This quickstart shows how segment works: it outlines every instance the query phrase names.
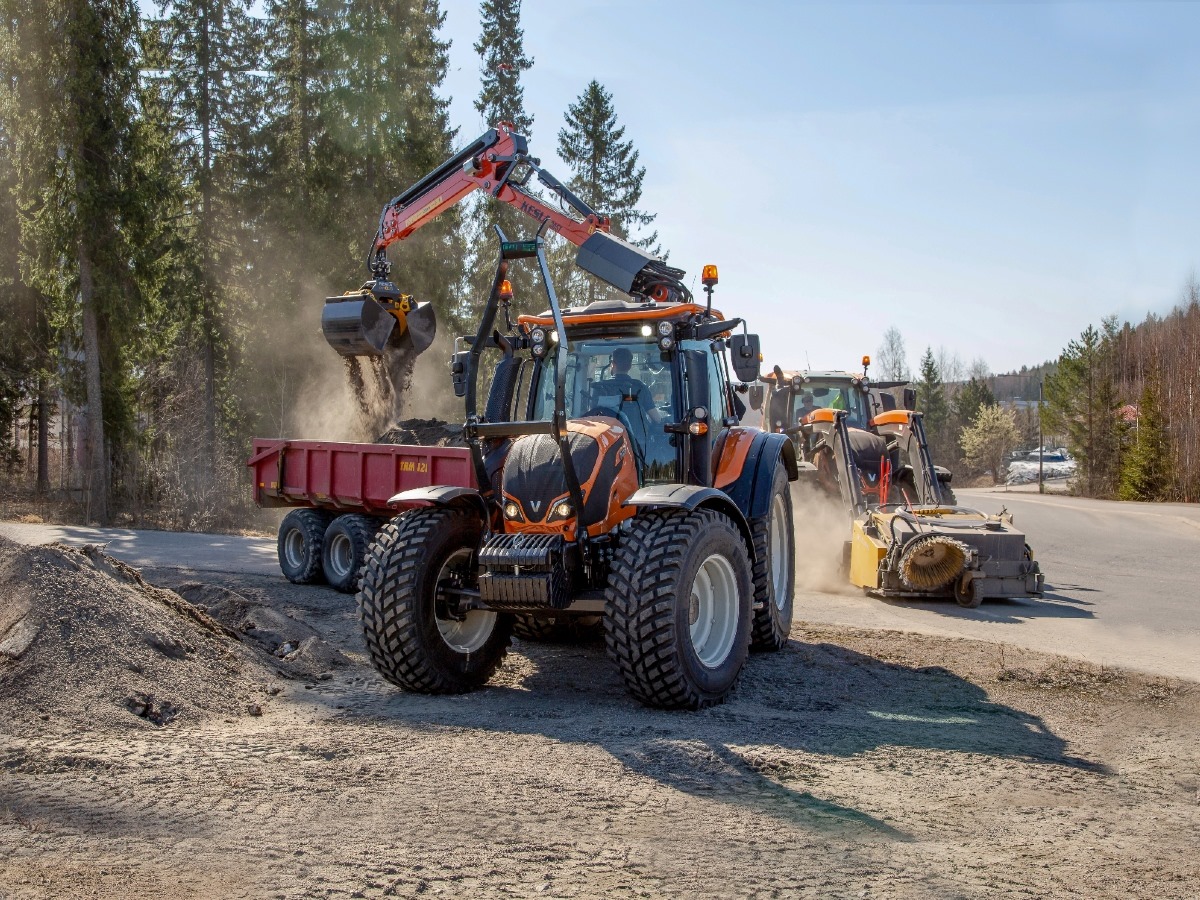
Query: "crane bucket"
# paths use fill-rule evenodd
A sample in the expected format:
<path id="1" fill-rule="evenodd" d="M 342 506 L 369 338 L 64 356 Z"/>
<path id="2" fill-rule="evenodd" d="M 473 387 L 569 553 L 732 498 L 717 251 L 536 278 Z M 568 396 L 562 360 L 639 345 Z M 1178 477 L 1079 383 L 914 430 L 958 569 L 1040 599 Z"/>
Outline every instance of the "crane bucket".
<path id="1" fill-rule="evenodd" d="M 431 303 L 405 303 L 407 311 L 398 305 L 391 309 L 366 292 L 327 298 L 321 321 L 322 332 L 330 346 L 343 356 L 380 356 L 388 348 L 406 348 L 418 355 L 431 345 L 436 334 L 436 320 Z"/>

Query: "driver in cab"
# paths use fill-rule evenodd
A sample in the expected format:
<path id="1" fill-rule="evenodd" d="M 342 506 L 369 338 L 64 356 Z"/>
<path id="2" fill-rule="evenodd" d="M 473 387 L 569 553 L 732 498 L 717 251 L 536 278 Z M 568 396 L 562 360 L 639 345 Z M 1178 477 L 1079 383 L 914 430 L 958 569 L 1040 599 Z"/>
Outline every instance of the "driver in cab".
<path id="1" fill-rule="evenodd" d="M 655 404 L 651 390 L 647 385 L 629 374 L 632 363 L 632 353 L 627 347 L 618 347 L 611 353 L 611 383 L 622 392 L 623 402 L 631 398 L 638 406 L 643 416 L 651 422 L 657 424 L 662 421 L 662 416 Z"/>
<path id="2" fill-rule="evenodd" d="M 801 404 L 795 411 L 797 424 L 803 424 L 808 416 L 817 409 L 814 403 L 814 398 L 811 392 L 806 391 L 801 394 Z"/>

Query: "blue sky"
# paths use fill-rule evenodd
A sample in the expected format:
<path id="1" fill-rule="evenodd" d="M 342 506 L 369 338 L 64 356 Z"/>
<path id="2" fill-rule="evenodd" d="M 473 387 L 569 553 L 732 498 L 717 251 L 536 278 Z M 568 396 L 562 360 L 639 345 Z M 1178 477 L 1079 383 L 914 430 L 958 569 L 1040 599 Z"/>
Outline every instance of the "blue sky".
<path id="1" fill-rule="evenodd" d="M 927 344 L 985 360 L 997 372 L 1051 358 L 1087 325 L 1112 312 L 1133 320 L 1171 308 L 1200 258 L 1200 60 L 1193 47 L 1200 30 L 1200 6 L 1184 3 L 836 3 L 526 0 L 523 10 L 526 49 L 536 62 L 526 77 L 526 103 L 535 116 L 531 146 L 551 160 L 564 109 L 593 77 L 606 86 L 647 168 L 644 199 L 673 262 L 694 274 L 708 261 L 721 266 L 718 304 L 762 332 L 767 359 L 794 365 L 852 368 L 863 352 L 873 353 L 889 324 L 901 329 L 913 365 Z M 477 5 L 456 0 L 446 4 L 452 61 L 447 87 L 462 138 L 473 137 L 484 125 L 470 104 L 478 90 Z"/>
<path id="2" fill-rule="evenodd" d="M 536 116 L 530 146 L 553 169 L 562 113 L 593 77 L 613 93 L 616 110 L 647 166 L 643 207 L 656 214 L 661 243 L 691 276 L 709 261 L 721 266 L 717 305 L 761 332 L 768 362 L 852 369 L 863 352 L 873 353 L 889 325 L 901 329 L 913 366 L 926 345 L 985 361 L 997 372 L 1052 358 L 1087 325 L 1112 312 L 1132 321 L 1170 309 L 1200 262 L 1200 54 L 1200 3 L 1098 2 L 691 2 L 676 0 L 526 0 L 523 9 L 526 51 L 536 62 L 525 78 L 527 108 Z M 446 85 L 460 139 L 471 139 L 487 127 L 471 105 L 479 86 L 478 5 L 474 0 L 443 0 L 452 61 Z"/>

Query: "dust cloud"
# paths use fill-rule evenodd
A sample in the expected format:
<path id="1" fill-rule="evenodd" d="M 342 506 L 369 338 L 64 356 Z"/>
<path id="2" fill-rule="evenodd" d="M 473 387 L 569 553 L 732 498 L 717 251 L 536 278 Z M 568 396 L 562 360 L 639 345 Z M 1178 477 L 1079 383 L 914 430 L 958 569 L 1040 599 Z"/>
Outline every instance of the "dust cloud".
<path id="1" fill-rule="evenodd" d="M 838 500 L 830 498 L 817 487 L 797 482 L 792 485 L 793 518 L 795 539 L 796 585 L 800 589 L 830 592 L 844 592 L 850 590 L 842 566 L 844 544 L 850 537 L 850 516 Z"/>
<path id="2" fill-rule="evenodd" d="M 266 430 L 284 438 L 365 442 L 374 441 L 401 419 L 420 417 L 462 422 L 463 401 L 454 397 L 448 366 L 454 339 L 442 332 L 425 352 L 415 357 L 403 350 L 391 350 L 383 357 L 342 357 L 324 340 L 320 326 L 323 298 L 331 293 L 330 285 L 308 281 L 296 289 L 305 302 L 296 304 L 295 315 L 278 317 L 252 350 L 261 381 L 256 390 L 258 408 L 264 410 Z"/>

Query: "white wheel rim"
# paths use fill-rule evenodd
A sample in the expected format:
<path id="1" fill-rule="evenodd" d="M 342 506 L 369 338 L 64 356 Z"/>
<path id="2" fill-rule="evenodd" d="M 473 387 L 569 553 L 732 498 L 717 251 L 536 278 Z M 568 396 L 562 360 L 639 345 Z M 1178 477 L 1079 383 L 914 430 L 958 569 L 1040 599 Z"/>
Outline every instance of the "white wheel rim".
<path id="1" fill-rule="evenodd" d="M 469 610 L 461 620 L 450 617 L 443 617 L 437 614 L 437 606 L 435 597 L 435 619 L 440 635 L 449 648 L 457 652 L 464 653 L 471 653 L 480 649 L 490 637 L 494 629 L 497 617 L 495 612 L 484 610 Z M 439 572 L 435 583 L 439 583 L 449 575 L 449 571 L 453 565 L 469 560 L 472 552 L 470 548 L 463 548 L 450 556 Z"/>
<path id="2" fill-rule="evenodd" d="M 342 578 L 349 574 L 353 564 L 353 547 L 351 541 L 345 534 L 337 533 L 330 538 L 328 551 L 331 569 L 337 578 Z"/>
<path id="3" fill-rule="evenodd" d="M 771 575 L 774 592 L 774 604 L 781 612 L 784 608 L 787 600 L 788 580 L 788 572 L 792 550 L 787 539 L 785 497 L 781 493 L 774 498 L 769 526 L 769 546 Z"/>
<path id="4" fill-rule="evenodd" d="M 292 528 L 287 533 L 284 540 L 284 554 L 289 566 L 294 569 L 302 567 L 304 559 L 304 536 L 301 530 L 297 528 Z"/>
<path id="5" fill-rule="evenodd" d="M 689 608 L 689 623 L 692 646 L 701 664 L 710 669 L 718 668 L 728 657 L 733 647 L 738 627 L 739 611 L 739 594 L 737 581 L 732 565 L 723 555 L 713 554 L 701 564 L 692 583 Z"/>

